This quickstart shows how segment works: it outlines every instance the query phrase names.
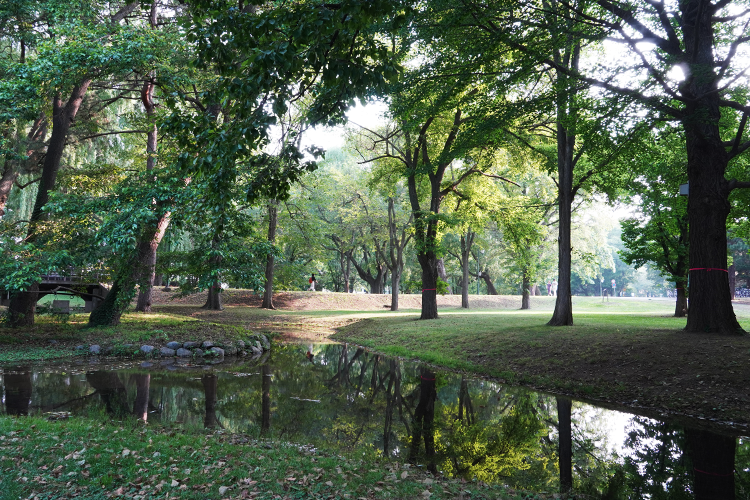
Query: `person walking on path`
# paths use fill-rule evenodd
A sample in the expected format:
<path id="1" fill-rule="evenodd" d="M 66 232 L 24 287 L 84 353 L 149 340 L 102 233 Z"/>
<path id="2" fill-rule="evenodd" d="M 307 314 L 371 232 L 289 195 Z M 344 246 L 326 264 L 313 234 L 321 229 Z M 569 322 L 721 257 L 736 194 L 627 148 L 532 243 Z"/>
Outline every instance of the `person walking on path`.
<path id="1" fill-rule="evenodd" d="M 557 291 L 558 287 L 558 283 L 557 280 L 553 280 L 551 287 L 551 292 L 552 296 L 556 296 Z"/>
<path id="2" fill-rule="evenodd" d="M 309 280 L 310 285 L 309 290 L 311 291 L 315 291 L 316 279 L 314 274 L 312 274 L 310 279 Z"/>

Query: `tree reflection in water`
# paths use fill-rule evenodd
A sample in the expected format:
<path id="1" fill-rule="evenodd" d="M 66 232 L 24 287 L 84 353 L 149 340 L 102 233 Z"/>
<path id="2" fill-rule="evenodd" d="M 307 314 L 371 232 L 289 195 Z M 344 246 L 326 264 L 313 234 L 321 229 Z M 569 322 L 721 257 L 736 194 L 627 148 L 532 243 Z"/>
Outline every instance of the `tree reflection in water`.
<path id="1" fill-rule="evenodd" d="M 750 451 L 746 442 L 704 430 L 696 430 L 635 416 L 621 458 L 605 445 L 605 433 L 595 425 L 601 410 L 561 397 L 550 396 L 420 366 L 407 361 L 387 358 L 345 345 L 275 346 L 273 356 L 214 366 L 142 369 L 135 365 L 110 371 L 101 368 L 83 373 L 84 368 L 37 371 L 28 367 L 6 369 L 2 378 L 5 412 L 15 415 L 61 410 L 97 415 L 84 405 L 96 405 L 118 420 L 131 419 L 214 428 L 223 425 L 227 430 L 331 448 L 365 457 L 376 455 L 401 462 L 409 460 L 434 472 L 456 477 L 504 483 L 516 488 L 550 492 L 560 490 L 613 499 L 680 499 L 748 498 Z"/>
<path id="2" fill-rule="evenodd" d="M 24 416 L 29 414 L 29 410 L 32 393 L 32 384 L 30 367 L 26 366 L 14 367 L 7 370 L 4 375 L 4 394 L 5 408 L 8 415 Z"/>

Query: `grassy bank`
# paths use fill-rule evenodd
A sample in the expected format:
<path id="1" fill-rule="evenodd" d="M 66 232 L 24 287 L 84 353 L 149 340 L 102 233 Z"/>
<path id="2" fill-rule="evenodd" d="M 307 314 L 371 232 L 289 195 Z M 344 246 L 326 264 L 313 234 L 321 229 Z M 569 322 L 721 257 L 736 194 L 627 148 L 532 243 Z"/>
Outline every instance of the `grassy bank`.
<path id="1" fill-rule="evenodd" d="M 415 321 L 415 316 L 373 317 L 342 328 L 333 338 L 358 344 L 389 354 L 420 359 L 437 364 L 586 399 L 638 407 L 672 414 L 749 425 L 750 419 L 747 410 L 750 404 L 746 389 L 750 381 L 750 337 L 689 334 L 682 332 L 686 319 L 670 317 L 672 305 L 670 301 L 615 299 L 605 302 L 595 298 L 575 298 L 574 327 L 546 327 L 549 314 L 546 310 L 521 311 L 517 310 L 442 310 L 440 319 L 433 321 Z M 744 329 L 750 330 L 750 311 L 747 306 L 734 307 Z"/>
<path id="2" fill-rule="evenodd" d="M 426 499 L 513 499 L 552 498 L 552 495 L 528 495 L 499 486 L 434 477 L 406 464 L 384 462 L 372 457 L 354 459 L 307 447 L 237 435 L 202 430 L 162 428 L 137 422 L 105 423 L 106 415 L 97 417 L 51 421 L 41 418 L 22 418 L 0 417 L 0 500 L 70 498 L 102 499 L 115 497 L 139 499 L 175 498 L 186 499 L 357 499 Z"/>

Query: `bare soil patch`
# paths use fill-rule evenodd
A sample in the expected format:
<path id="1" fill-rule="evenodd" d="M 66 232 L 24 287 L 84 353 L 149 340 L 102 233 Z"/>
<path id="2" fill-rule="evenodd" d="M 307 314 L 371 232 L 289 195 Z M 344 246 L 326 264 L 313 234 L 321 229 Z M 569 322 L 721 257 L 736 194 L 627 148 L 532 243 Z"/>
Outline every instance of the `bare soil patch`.
<path id="1" fill-rule="evenodd" d="M 353 294 L 300 291 L 274 293 L 274 306 L 279 310 L 309 311 L 316 310 L 356 311 L 381 310 L 389 308 L 391 303 L 391 294 Z M 199 306 L 206 302 L 207 292 L 180 297 L 174 292 L 165 292 L 157 288 L 154 292 L 154 304 L 164 305 L 173 304 L 187 304 Z M 521 298 L 505 296 L 479 296 L 471 299 L 471 307 L 480 309 L 485 308 L 500 309 L 520 308 Z M 251 290 L 226 290 L 223 294 L 224 306 L 238 306 L 261 307 L 262 297 Z M 399 294 L 399 309 L 421 309 L 421 294 Z M 461 295 L 439 295 L 437 299 L 439 308 L 461 307 Z"/>

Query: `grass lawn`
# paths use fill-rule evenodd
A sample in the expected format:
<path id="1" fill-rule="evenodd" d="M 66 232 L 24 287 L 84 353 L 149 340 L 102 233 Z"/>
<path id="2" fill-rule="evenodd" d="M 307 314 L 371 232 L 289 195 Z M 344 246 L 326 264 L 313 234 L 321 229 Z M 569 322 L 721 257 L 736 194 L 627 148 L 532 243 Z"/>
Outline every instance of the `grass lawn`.
<path id="1" fill-rule="evenodd" d="M 513 499 L 552 498 L 552 495 L 526 495 L 501 486 L 435 477 L 407 464 L 391 463 L 372 456 L 353 458 L 303 446 L 253 438 L 242 435 L 183 428 L 173 429 L 144 424 L 138 421 L 108 422 L 105 414 L 97 417 L 50 421 L 46 419 L 33 417 L 22 419 L 0 416 L 0 500 L 70 498 L 103 499 L 116 497 L 135 499 L 214 499 L 237 498 L 262 499 L 413 499 L 418 498 L 447 499 L 464 498 L 509 500 Z"/>

